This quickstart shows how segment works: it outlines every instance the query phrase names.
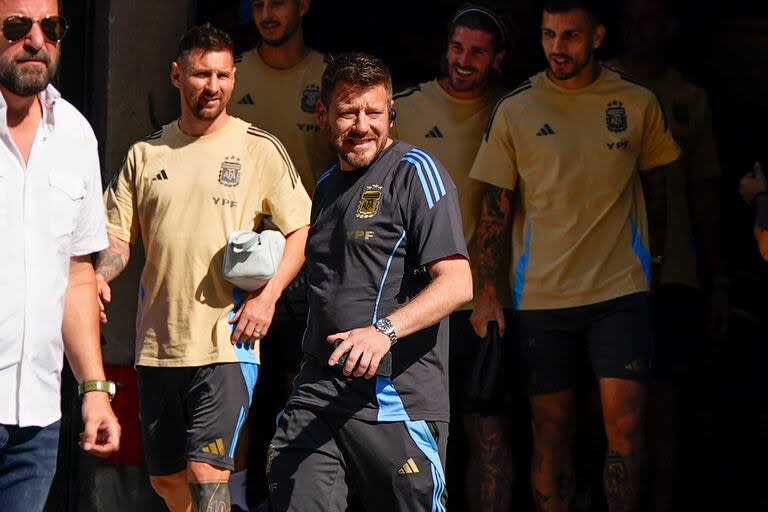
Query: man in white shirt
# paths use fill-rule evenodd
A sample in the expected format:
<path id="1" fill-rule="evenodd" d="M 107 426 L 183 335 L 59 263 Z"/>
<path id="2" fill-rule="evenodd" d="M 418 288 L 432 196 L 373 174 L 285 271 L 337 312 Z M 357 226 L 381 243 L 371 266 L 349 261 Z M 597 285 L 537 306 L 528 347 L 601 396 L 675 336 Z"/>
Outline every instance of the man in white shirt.
<path id="1" fill-rule="evenodd" d="M 0 255 L 0 394 L 0 511 L 42 511 L 55 470 L 59 431 L 62 352 L 66 354 L 80 387 L 85 428 L 80 438 L 81 448 L 97 456 L 107 456 L 118 449 L 120 428 L 108 402 L 115 386 L 105 381 L 100 352 L 97 289 L 90 254 L 106 247 L 107 242 L 101 198 L 101 187 L 96 140 L 86 120 L 49 85 L 59 59 L 59 43 L 67 30 L 66 20 L 59 16 L 56 0 L 0 0 L 0 169 L 0 237 L 5 243 Z"/>

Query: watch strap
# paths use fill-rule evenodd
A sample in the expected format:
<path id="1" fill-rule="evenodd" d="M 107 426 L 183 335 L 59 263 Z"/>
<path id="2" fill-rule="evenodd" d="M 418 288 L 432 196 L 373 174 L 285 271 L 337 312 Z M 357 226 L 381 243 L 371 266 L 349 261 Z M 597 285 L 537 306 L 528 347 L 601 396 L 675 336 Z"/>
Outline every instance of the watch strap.
<path id="1" fill-rule="evenodd" d="M 386 318 L 381 319 L 374 324 L 374 328 L 379 332 L 387 336 L 390 340 L 391 346 L 395 344 L 398 340 L 394 327 L 394 326 L 390 320 Z"/>
<path id="2" fill-rule="evenodd" d="M 78 385 L 78 392 L 80 397 L 89 392 L 96 391 L 104 392 L 109 395 L 111 400 L 115 393 L 116 387 L 115 383 L 111 381 L 92 380 L 90 381 L 85 381 Z"/>

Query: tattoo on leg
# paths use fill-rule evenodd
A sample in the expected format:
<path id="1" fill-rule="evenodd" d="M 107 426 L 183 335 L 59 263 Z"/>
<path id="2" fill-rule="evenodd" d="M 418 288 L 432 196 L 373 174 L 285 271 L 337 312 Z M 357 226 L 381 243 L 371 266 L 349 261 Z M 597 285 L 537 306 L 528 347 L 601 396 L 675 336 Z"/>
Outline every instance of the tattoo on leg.
<path id="1" fill-rule="evenodd" d="M 479 483 L 478 510 L 497 511 L 507 509 L 510 498 L 510 491 L 513 485 L 514 475 L 512 467 L 511 454 L 503 433 L 499 432 L 497 425 L 487 425 L 481 422 L 479 432 L 480 453 L 483 464 L 480 474 Z"/>
<path id="2" fill-rule="evenodd" d="M 228 481 L 220 481 L 197 483 L 189 483 L 192 499 L 192 512 L 230 512 L 231 508 L 231 504 Z"/>
<path id="3" fill-rule="evenodd" d="M 539 512 L 545 512 L 547 509 L 547 503 L 551 497 L 543 494 L 538 489 L 534 489 L 534 499 L 536 507 Z"/>
<path id="4" fill-rule="evenodd" d="M 614 512 L 631 510 L 635 506 L 636 491 L 633 487 L 632 480 L 629 470 L 629 465 L 626 457 L 614 451 L 609 451 L 606 457 L 604 471 L 604 482 L 606 498 L 610 512 Z"/>
<path id="5" fill-rule="evenodd" d="M 573 476 L 564 472 L 557 475 L 557 494 L 559 499 L 567 501 L 569 503 L 571 502 L 573 491 L 574 485 L 574 481 Z"/>

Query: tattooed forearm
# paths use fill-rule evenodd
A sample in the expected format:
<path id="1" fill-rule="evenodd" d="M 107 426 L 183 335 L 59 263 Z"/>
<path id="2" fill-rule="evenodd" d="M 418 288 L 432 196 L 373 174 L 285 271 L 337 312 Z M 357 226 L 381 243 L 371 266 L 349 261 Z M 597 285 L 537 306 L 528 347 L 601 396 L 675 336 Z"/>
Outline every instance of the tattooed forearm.
<path id="1" fill-rule="evenodd" d="M 499 266 L 499 253 L 503 250 L 501 246 L 506 230 L 510 227 L 512 208 L 512 195 L 511 191 L 488 185 L 481 204 L 481 212 L 474 239 L 474 251 L 476 262 L 475 266 L 477 283 L 479 290 L 493 289 L 498 278 Z"/>
<path id="2" fill-rule="evenodd" d="M 95 272 L 103 277 L 108 283 L 117 276 L 126 268 L 130 254 L 130 246 L 131 245 L 109 234 L 109 247 L 98 253 L 96 257 L 96 261 Z"/>
<path id="3" fill-rule="evenodd" d="M 647 212 L 649 226 L 650 244 L 650 252 L 652 256 L 664 255 L 667 225 L 667 194 L 665 168 L 660 167 L 644 172 L 640 173 Z"/>

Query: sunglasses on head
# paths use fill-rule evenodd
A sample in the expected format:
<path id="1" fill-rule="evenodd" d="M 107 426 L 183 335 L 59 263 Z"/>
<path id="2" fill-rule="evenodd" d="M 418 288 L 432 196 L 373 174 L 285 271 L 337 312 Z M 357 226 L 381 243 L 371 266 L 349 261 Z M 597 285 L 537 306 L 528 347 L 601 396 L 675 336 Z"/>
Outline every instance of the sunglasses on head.
<path id="1" fill-rule="evenodd" d="M 45 38 L 50 42 L 57 43 L 62 40 L 68 29 L 68 24 L 65 18 L 57 15 L 38 18 L 33 18 L 21 15 L 13 15 L 4 19 L 1 26 L 2 33 L 8 42 L 13 43 L 26 37 L 32 29 L 34 24 L 38 23 Z"/>

